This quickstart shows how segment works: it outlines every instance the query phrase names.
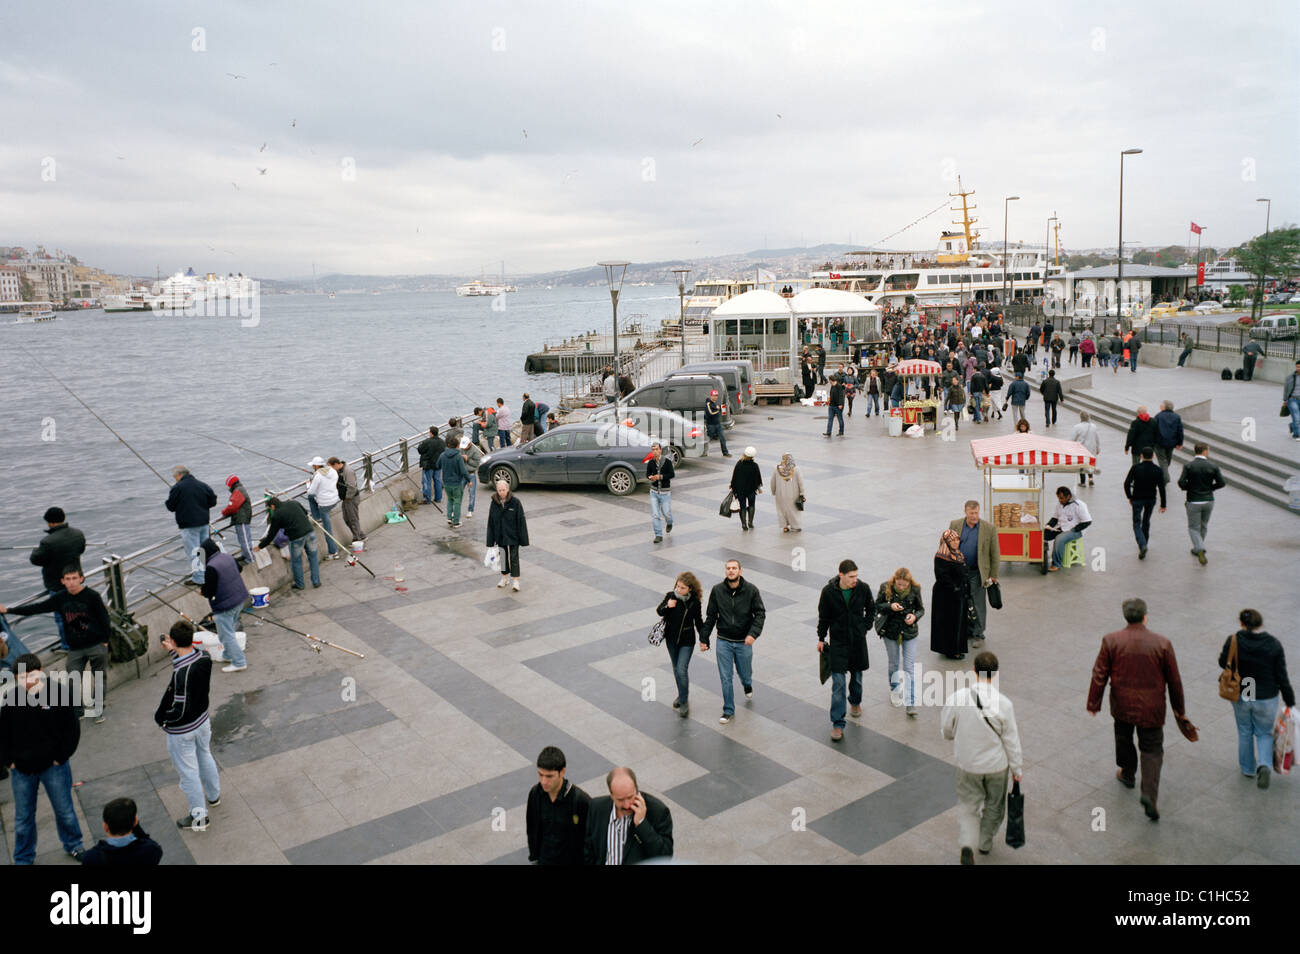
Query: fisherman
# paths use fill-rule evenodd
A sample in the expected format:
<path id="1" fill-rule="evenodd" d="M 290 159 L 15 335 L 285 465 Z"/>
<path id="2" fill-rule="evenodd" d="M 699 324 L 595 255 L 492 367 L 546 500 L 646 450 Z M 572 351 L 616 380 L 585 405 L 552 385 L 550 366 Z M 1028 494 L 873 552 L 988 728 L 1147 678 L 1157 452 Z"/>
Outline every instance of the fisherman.
<path id="1" fill-rule="evenodd" d="M 459 448 L 470 476 L 468 483 L 468 502 L 464 518 L 473 518 L 476 500 L 476 491 L 479 480 L 478 475 L 478 470 L 484 456 L 481 448 L 467 437 L 462 437 Z"/>
<path id="2" fill-rule="evenodd" d="M 526 442 L 533 439 L 537 409 L 529 394 L 525 391 L 522 396 L 522 401 L 519 419 L 521 429 L 520 442 Z"/>
<path id="3" fill-rule="evenodd" d="M 438 434 L 437 425 L 429 427 L 429 437 L 420 442 L 416 448 L 422 473 L 422 484 L 423 500 L 424 504 L 440 503 L 442 499 L 442 485 L 439 459 L 446 448 L 445 442 Z M 487 431 L 490 449 L 494 430 L 490 426 Z"/>
<path id="4" fill-rule="evenodd" d="M 239 647 L 236 636 L 238 618 L 250 596 L 233 558 L 219 549 L 215 541 L 210 538 L 202 543 L 206 559 L 205 579 L 200 593 L 208 599 L 218 637 L 222 644 L 228 663 L 222 670 L 229 673 L 244 671 L 247 667 L 244 651 Z"/>
<path id="5" fill-rule="evenodd" d="M 50 597 L 63 591 L 61 576 L 65 566 L 74 565 L 80 569 L 80 557 L 86 549 L 84 533 L 67 525 L 65 512 L 60 507 L 49 507 L 43 517 L 47 525 L 46 535 L 30 556 L 30 562 L 34 565 L 41 567 L 43 583 Z M 59 652 L 68 652 L 61 614 L 54 614 L 60 639 Z"/>
<path id="6" fill-rule="evenodd" d="M 301 505 L 295 501 L 270 497 L 266 504 L 269 516 L 267 533 L 255 547 L 255 551 L 265 548 L 282 529 L 290 543 L 293 589 L 304 589 L 302 565 L 302 554 L 304 547 L 307 551 L 313 588 L 320 588 L 319 563 L 316 537 L 306 512 Z"/>
<path id="7" fill-rule="evenodd" d="M 251 501 L 238 476 L 232 475 L 225 481 L 230 493 L 230 502 L 221 512 L 222 516 L 229 517 L 238 542 L 241 548 L 240 566 L 253 562 L 251 529 L 252 511 Z"/>
<path id="8" fill-rule="evenodd" d="M 511 446 L 511 428 L 513 421 L 511 414 L 502 397 L 498 397 L 496 401 L 496 417 L 501 448 Z"/>
<path id="9" fill-rule="evenodd" d="M 357 542 L 364 541 L 366 536 L 359 521 L 359 511 L 360 493 L 356 476 L 348 464 L 340 459 L 332 456 L 328 461 L 329 466 L 334 469 L 338 476 L 338 490 L 342 503 L 343 518 L 352 535 L 352 539 Z"/>
<path id="10" fill-rule="evenodd" d="M 311 516 L 322 526 L 327 542 L 328 560 L 339 560 L 338 548 L 334 541 L 333 531 L 330 513 L 339 502 L 340 496 L 337 488 L 338 478 L 337 472 L 328 466 L 323 458 L 317 456 L 311 460 L 310 465 L 314 473 L 307 490 L 307 496 L 311 510 Z"/>
<path id="11" fill-rule="evenodd" d="M 202 542 L 209 537 L 210 509 L 218 503 L 215 493 L 209 486 L 195 478 L 186 467 L 177 465 L 172 472 L 174 481 L 165 504 L 167 509 L 174 513 L 185 550 L 191 561 L 191 577 L 185 581 L 187 585 L 199 586 L 203 583 L 204 568 L 200 549 Z"/>

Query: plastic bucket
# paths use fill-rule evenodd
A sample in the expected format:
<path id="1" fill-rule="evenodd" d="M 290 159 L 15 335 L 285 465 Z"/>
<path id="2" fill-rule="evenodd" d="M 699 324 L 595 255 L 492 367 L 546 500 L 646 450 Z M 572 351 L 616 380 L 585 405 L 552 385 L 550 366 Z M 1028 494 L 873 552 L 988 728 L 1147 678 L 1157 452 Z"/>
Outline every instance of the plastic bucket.
<path id="1" fill-rule="evenodd" d="M 353 541 L 351 544 L 351 552 L 358 553 L 364 552 L 365 546 L 363 541 Z"/>
<path id="2" fill-rule="evenodd" d="M 269 606 L 269 593 L 270 591 L 268 587 L 255 587 L 248 590 L 252 599 L 252 608 L 265 608 Z"/>
<path id="3" fill-rule="evenodd" d="M 214 662 L 222 662 L 227 661 L 222 643 L 216 633 L 200 629 L 195 632 L 193 640 L 195 645 L 208 653 L 212 658 Z M 246 650 L 246 633 L 238 630 L 235 634 L 236 641 L 241 651 Z"/>

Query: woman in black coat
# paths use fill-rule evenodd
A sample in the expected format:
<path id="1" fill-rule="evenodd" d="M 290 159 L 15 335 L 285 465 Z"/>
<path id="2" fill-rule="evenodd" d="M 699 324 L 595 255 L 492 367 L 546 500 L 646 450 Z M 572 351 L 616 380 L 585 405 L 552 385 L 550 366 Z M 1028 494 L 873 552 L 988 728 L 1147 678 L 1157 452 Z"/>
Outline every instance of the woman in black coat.
<path id="1" fill-rule="evenodd" d="M 743 458 L 735 465 L 730 483 L 730 488 L 740 505 L 740 514 L 742 529 L 748 530 L 753 528 L 757 494 L 762 492 L 762 480 L 760 470 L 754 459 L 756 452 L 754 446 L 745 447 Z"/>
<path id="2" fill-rule="evenodd" d="M 498 481 L 492 498 L 488 517 L 486 544 L 489 548 L 497 546 L 502 548 L 503 558 L 500 562 L 501 578 L 497 586 L 502 589 L 510 582 L 515 592 L 520 590 L 520 566 L 519 549 L 529 545 L 525 515 L 522 505 L 511 492 L 507 481 Z"/>
<path id="3" fill-rule="evenodd" d="M 676 579 L 674 589 L 666 594 L 656 611 L 665 621 L 664 640 L 673 668 L 678 694 L 673 706 L 684 719 L 689 713 L 688 702 L 689 684 L 688 668 L 697 638 L 702 651 L 708 651 L 708 646 L 704 639 L 704 627 L 701 609 L 703 587 L 691 572 L 683 572 Z"/>
<path id="4" fill-rule="evenodd" d="M 881 585 L 876 602 L 877 619 L 876 631 L 885 642 L 888 657 L 891 694 L 897 700 L 902 693 L 902 685 L 906 683 L 906 706 L 908 716 L 916 716 L 916 638 L 918 634 L 917 622 L 925 613 L 920 587 L 906 568 L 899 568 L 891 578 Z"/>
<path id="5" fill-rule="evenodd" d="M 962 659 L 966 654 L 970 611 L 967 567 L 960 549 L 960 535 L 954 530 L 945 530 L 941 537 L 940 546 L 934 558 L 935 583 L 932 591 L 931 608 L 931 650 L 953 659 Z"/>
<path id="6" fill-rule="evenodd" d="M 1274 762 L 1273 729 L 1279 693 L 1286 706 L 1293 709 L 1296 704 L 1295 694 L 1288 677 L 1283 647 L 1277 639 L 1262 629 L 1262 616 L 1255 609 L 1243 609 L 1239 616 L 1242 629 L 1226 640 L 1218 660 L 1220 668 L 1227 668 L 1233 640 L 1237 643 L 1236 670 L 1243 683 L 1242 699 L 1232 702 L 1237 729 L 1239 767 L 1244 775 L 1256 778 L 1258 788 L 1267 789 Z M 1253 700 L 1246 699 L 1246 685 L 1253 686 Z"/>

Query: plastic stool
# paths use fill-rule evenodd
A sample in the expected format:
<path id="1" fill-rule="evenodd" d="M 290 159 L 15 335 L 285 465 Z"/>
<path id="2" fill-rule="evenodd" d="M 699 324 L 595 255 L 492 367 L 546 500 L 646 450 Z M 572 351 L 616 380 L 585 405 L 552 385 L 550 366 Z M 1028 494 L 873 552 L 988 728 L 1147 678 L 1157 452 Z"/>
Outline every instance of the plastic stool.
<path id="1" fill-rule="evenodd" d="M 1062 568 L 1069 568 L 1075 565 L 1084 565 L 1085 562 L 1081 545 L 1081 538 L 1076 538 L 1068 543 L 1064 549 L 1062 556 Z"/>

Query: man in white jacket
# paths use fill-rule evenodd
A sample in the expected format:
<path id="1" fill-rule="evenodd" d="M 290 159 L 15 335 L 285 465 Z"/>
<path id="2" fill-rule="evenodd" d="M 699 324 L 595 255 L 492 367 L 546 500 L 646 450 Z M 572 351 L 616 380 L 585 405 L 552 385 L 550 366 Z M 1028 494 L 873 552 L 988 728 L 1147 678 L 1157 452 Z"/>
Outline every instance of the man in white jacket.
<path id="1" fill-rule="evenodd" d="M 307 493 L 312 518 L 320 524 L 325 532 L 328 549 L 328 558 L 334 560 L 339 558 L 338 548 L 333 538 L 330 512 L 339 502 L 340 498 L 337 490 L 338 474 L 332 467 L 328 466 L 323 458 L 316 456 L 310 463 L 314 473 L 308 488 Z"/>
<path id="2" fill-rule="evenodd" d="M 1099 431 L 1095 422 L 1091 420 L 1090 414 L 1086 411 L 1080 411 L 1080 422 L 1076 424 L 1072 432 L 1071 440 L 1080 443 L 1094 456 L 1098 456 L 1100 449 Z M 1093 479 L 1086 470 L 1080 470 L 1080 486 L 1092 485 Z"/>
<path id="3" fill-rule="evenodd" d="M 961 865 L 973 864 L 977 837 L 979 853 L 987 855 L 1004 818 L 1008 785 L 1008 768 L 1014 781 L 1021 781 L 1023 767 L 1020 743 L 1012 702 L 1000 693 L 994 683 L 998 669 L 998 658 L 991 652 L 983 651 L 974 658 L 975 686 L 958 689 L 946 701 L 941 720 L 943 738 L 954 741 L 954 753 L 958 768 L 957 789 L 959 812 Z"/>

